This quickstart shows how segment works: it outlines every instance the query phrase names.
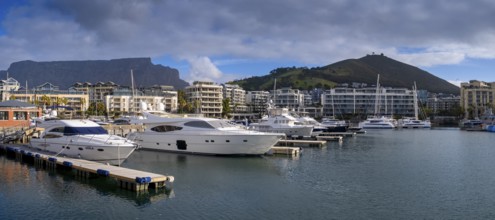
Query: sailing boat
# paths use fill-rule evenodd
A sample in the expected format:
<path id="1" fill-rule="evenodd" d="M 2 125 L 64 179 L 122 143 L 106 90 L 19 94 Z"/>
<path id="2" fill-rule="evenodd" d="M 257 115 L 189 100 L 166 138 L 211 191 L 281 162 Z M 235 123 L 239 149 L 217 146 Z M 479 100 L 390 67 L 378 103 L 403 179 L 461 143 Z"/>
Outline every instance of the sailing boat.
<path id="1" fill-rule="evenodd" d="M 417 90 L 416 83 L 414 83 L 413 90 L 413 96 L 414 110 L 415 114 L 414 118 L 404 118 L 400 120 L 399 121 L 399 128 L 431 128 L 431 122 L 428 120 L 421 120 L 420 121 L 418 112 L 419 112 L 418 102 L 417 95 Z"/>
<path id="2" fill-rule="evenodd" d="M 395 119 L 389 117 L 381 116 L 379 114 L 379 90 L 379 75 L 378 73 L 377 80 L 376 90 L 375 101 L 375 112 L 374 116 L 370 117 L 369 117 L 364 121 L 359 123 L 359 127 L 363 129 L 392 129 L 397 127 Z"/>

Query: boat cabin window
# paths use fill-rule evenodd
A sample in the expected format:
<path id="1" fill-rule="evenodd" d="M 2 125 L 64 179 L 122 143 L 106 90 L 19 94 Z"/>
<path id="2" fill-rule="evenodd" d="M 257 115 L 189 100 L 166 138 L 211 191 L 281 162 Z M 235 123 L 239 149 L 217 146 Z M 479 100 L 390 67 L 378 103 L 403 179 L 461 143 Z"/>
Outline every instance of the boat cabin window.
<path id="1" fill-rule="evenodd" d="M 182 127 L 173 126 L 169 125 L 159 125 L 161 126 L 157 126 L 150 129 L 153 131 L 158 132 L 166 132 L 178 130 L 182 130 Z"/>
<path id="2" fill-rule="evenodd" d="M 45 139 L 52 138 L 58 138 L 62 137 L 62 135 L 54 134 L 47 134 L 42 138 L 47 138 Z"/>
<path id="3" fill-rule="evenodd" d="M 64 131 L 64 127 L 56 127 L 58 128 L 54 128 L 49 131 L 50 132 L 56 132 L 63 133 Z"/>
<path id="4" fill-rule="evenodd" d="M 101 134 L 108 134 L 108 132 L 102 127 L 65 127 L 63 132 L 65 136 L 75 135 L 79 135 L 94 134 L 92 135 Z"/>
<path id="5" fill-rule="evenodd" d="M 214 128 L 214 127 L 205 121 L 192 121 L 184 123 L 184 125 L 191 127 L 204 128 Z"/>

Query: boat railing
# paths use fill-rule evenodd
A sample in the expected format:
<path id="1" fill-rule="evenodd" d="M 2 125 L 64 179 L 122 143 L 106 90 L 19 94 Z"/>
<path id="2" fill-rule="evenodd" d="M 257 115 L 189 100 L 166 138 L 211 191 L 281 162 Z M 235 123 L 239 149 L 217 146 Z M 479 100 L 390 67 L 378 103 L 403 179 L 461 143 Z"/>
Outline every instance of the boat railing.
<path id="1" fill-rule="evenodd" d="M 102 139 L 98 139 L 99 136 L 102 136 L 102 134 L 86 134 L 82 135 L 78 134 L 68 135 L 67 134 L 62 137 L 65 137 L 66 142 L 65 146 L 70 146 L 71 143 L 81 141 L 82 138 L 83 140 L 89 144 L 90 143 L 102 142 L 102 143 L 110 145 L 117 145 L 115 146 L 127 144 L 132 141 L 129 140 L 125 138 L 123 138 L 117 135 L 103 135 L 108 137 L 104 138 L 106 139 L 100 138 Z M 53 139 L 44 137 L 42 138 L 45 142 L 48 140 Z"/>

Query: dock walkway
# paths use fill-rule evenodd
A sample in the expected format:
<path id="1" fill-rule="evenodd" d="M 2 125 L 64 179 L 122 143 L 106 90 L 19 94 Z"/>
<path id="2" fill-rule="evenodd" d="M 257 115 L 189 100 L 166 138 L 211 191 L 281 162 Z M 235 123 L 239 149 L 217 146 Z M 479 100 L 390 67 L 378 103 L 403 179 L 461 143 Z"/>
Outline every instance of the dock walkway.
<path id="1" fill-rule="evenodd" d="M 44 167 L 48 169 L 64 168 L 71 169 L 76 171 L 76 175 L 84 178 L 99 177 L 108 177 L 116 179 L 120 187 L 132 191 L 141 191 L 146 190 L 149 188 L 160 188 L 165 187 L 165 181 L 174 182 L 174 176 L 166 176 L 149 172 L 142 171 L 121 167 L 109 165 L 97 162 L 80 159 L 65 157 L 60 157 L 54 156 L 47 152 L 43 152 L 23 145 L 14 145 L 0 144 L 0 151 L 4 151 L 7 155 L 15 155 L 16 160 L 30 162 L 30 161 L 37 166 Z"/>

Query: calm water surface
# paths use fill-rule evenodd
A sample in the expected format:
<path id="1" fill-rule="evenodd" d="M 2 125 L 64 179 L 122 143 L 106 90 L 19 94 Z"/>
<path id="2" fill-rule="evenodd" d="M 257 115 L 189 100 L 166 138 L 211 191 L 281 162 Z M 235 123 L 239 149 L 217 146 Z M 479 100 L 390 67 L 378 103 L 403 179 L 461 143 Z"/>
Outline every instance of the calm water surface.
<path id="1" fill-rule="evenodd" d="M 325 148 L 304 148 L 303 154 L 297 158 L 282 156 L 248 157 L 220 157 L 188 155 L 148 151 L 136 151 L 122 166 L 174 176 L 176 181 L 168 189 L 141 193 L 130 192 L 116 188 L 111 180 L 105 179 L 80 180 L 65 171 L 50 172 L 0 156 L 0 219 L 149 219 L 153 218 L 194 219 L 495 219 L 495 134 L 482 132 L 468 132 L 455 129 L 435 129 L 431 130 L 403 130 L 369 131 L 365 134 L 345 139 L 343 143 L 329 142 Z"/>

